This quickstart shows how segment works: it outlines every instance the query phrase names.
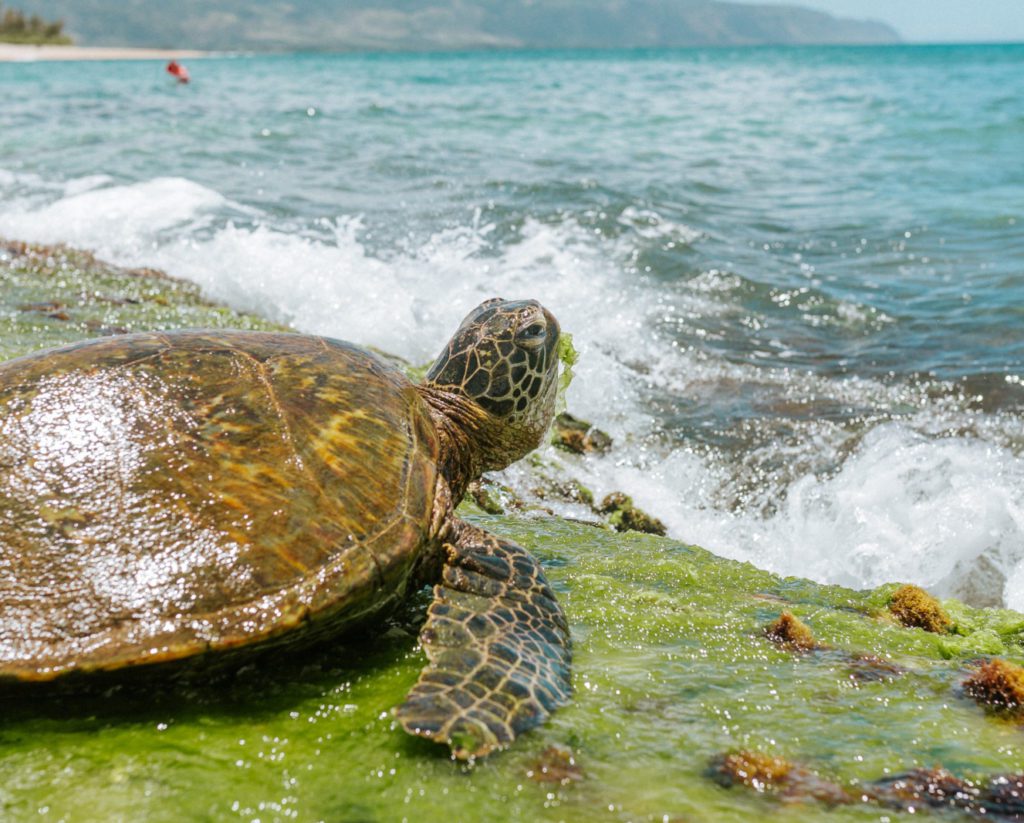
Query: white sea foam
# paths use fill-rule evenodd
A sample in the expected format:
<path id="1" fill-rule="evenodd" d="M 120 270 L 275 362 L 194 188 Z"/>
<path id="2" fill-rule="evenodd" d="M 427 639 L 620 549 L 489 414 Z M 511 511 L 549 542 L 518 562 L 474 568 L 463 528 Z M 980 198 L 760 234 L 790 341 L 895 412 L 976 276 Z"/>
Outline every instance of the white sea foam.
<path id="1" fill-rule="evenodd" d="M 894 580 L 915 581 L 939 593 L 1024 608 L 1024 461 L 1009 450 L 978 438 L 944 436 L 949 420 L 931 426 L 929 409 L 905 423 L 876 425 L 844 459 L 850 435 L 836 428 L 811 429 L 797 445 L 776 443 L 777 456 L 796 465 L 822 451 L 837 468 L 825 474 L 815 468 L 788 478 L 767 515 L 759 505 L 723 505 L 720 494 L 737 469 L 715 455 L 651 446 L 652 417 L 644 403 L 645 390 L 693 396 L 722 381 L 768 381 L 804 397 L 823 390 L 820 379 L 800 372 L 758 370 L 678 349 L 651 330 L 659 320 L 720 312 L 736 277 L 711 271 L 693 280 L 689 292 L 670 296 L 646 284 L 629 263 L 632 238 L 601 238 L 568 218 L 555 224 L 527 218 L 515 239 L 492 243 L 493 227 L 476 219 L 384 253 L 371 254 L 363 240 L 366 230 L 358 215 L 342 215 L 305 233 L 289 230 L 203 186 L 181 178 L 162 178 L 132 185 L 114 185 L 100 175 L 55 186 L 0 172 L 0 191 L 18 189 L 18 197 L 0 197 L 0 236 L 85 246 L 117 264 L 155 266 L 199 283 L 211 297 L 314 332 L 374 345 L 421 363 L 433 358 L 461 316 L 487 296 L 540 297 L 573 335 L 582 358 L 568 400 L 573 411 L 598 422 L 617 439 L 612 456 L 577 460 L 548 453 L 599 493 L 622 489 L 669 524 L 671 535 L 778 572 L 863 588 Z M 696 234 L 635 208 L 620 217 L 642 240 L 694 242 Z M 827 391 L 851 401 L 891 390 L 865 380 L 827 386 Z M 528 488 L 520 468 L 507 476 Z"/>
<path id="2" fill-rule="evenodd" d="M 96 176 L 90 176 L 67 183 L 61 188 L 67 195 L 37 208 L 22 209 L 18 203 L 0 211 L 0 232 L 19 239 L 41 242 L 62 242 L 88 247 L 116 261 L 135 259 L 154 249 L 161 234 L 171 229 L 193 232 L 216 210 L 227 206 L 225 198 L 210 189 L 181 178 L 159 178 L 129 186 L 96 186 Z"/>
<path id="3" fill-rule="evenodd" d="M 776 513 L 766 516 L 747 511 L 723 511 L 714 501 L 726 469 L 682 449 L 647 465 L 619 465 L 606 475 L 595 473 L 588 477 L 599 494 L 614 488 L 628 488 L 639 505 L 659 514 L 675 535 L 725 555 L 785 574 L 860 588 L 873 587 L 889 581 L 912 581 L 942 596 L 957 596 L 976 603 L 994 605 L 1003 602 L 1017 609 L 1024 607 L 1024 461 L 1007 450 L 977 440 L 965 438 L 927 438 L 904 425 L 892 423 L 873 428 L 835 474 L 824 476 L 806 475 L 790 485 Z"/>
<path id="4" fill-rule="evenodd" d="M 204 186 L 179 178 L 161 178 L 133 185 L 92 187 L 34 208 L 0 209 L 0 234 L 41 242 L 64 242 L 93 249 L 103 258 L 122 265 L 157 267 L 199 283 L 211 297 L 292 325 L 301 330 L 375 345 L 420 363 L 435 357 L 451 329 L 477 303 L 496 294 L 510 298 L 540 295 L 575 339 L 582 356 L 571 402 L 603 417 L 614 430 L 628 433 L 620 421 L 637 417 L 620 385 L 630 377 L 626 361 L 655 362 L 668 354 L 656 349 L 645 330 L 649 305 L 644 291 L 623 281 L 616 261 L 594 245 L 590 234 L 570 221 L 555 226 L 527 219 L 518 241 L 503 248 L 497 257 L 480 255 L 492 228 L 475 220 L 472 225 L 438 232 L 413 247 L 380 257 L 370 256 L 359 239 L 364 227 L 358 216 L 342 216 L 329 225 L 332 237 L 314 239 L 250 220 L 246 226 L 223 219 L 215 226 L 215 215 L 240 213 L 241 208 Z"/>

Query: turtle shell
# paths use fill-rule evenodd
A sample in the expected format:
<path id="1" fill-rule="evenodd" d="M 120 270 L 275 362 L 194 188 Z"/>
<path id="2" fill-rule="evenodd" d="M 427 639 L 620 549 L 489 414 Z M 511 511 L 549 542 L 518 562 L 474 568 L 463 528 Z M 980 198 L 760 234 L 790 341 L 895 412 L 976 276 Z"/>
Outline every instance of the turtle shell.
<path id="1" fill-rule="evenodd" d="M 369 618 L 399 602 L 422 552 L 432 545 L 430 526 L 437 479 L 438 439 L 425 404 L 405 376 L 366 351 L 338 341 L 293 334 L 200 331 L 138 334 L 81 343 L 0 364 L 0 680 L 49 680 L 73 671 L 107 670 L 180 659 L 305 634 L 293 631 L 311 624 L 341 628 Z"/>

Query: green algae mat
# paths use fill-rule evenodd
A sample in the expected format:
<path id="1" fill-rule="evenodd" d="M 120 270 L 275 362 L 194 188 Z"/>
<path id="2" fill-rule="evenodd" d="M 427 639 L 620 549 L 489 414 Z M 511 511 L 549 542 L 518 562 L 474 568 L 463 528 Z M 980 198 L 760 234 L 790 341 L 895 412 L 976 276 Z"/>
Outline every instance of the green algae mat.
<path id="1" fill-rule="evenodd" d="M 992 775 L 1024 772 L 1024 733 L 1019 720 L 987 711 L 966 695 L 962 682 L 989 656 L 1024 662 L 1024 615 L 945 602 L 954 631 L 938 635 L 896 625 L 886 607 L 895 585 L 864 593 L 775 576 L 664 538 L 616 532 L 535 513 L 510 518 L 463 506 L 464 516 L 528 547 L 542 560 L 568 614 L 574 636 L 574 701 L 503 754 L 469 765 L 451 762 L 441 748 L 408 737 L 395 726 L 389 713 L 415 681 L 424 659 L 414 640 L 428 598 L 422 594 L 378 633 L 299 655 L 279 653 L 198 683 L 106 683 L 81 692 L 14 690 L 0 694 L 0 820 L 133 821 L 597 821 L 894 820 L 919 818 L 928 804 L 863 802 L 877 781 L 919 768 L 942 768 L 982 786 Z M 262 320 L 208 304 L 191 286 L 149 272 L 114 270 L 81 253 L 0 244 L 0 358 L 104 333 L 183 326 L 273 327 Z M 735 753 L 756 753 L 800 765 L 808 791 L 776 791 L 769 780 L 724 784 L 712 765 Z M 763 629 L 786 611 L 808 627 L 815 641 L 801 651 L 771 642 Z M 967 813 L 950 808 L 928 812 L 944 819 L 968 819 Z M 843 796 L 815 789 L 814 780 L 839 788 Z"/>

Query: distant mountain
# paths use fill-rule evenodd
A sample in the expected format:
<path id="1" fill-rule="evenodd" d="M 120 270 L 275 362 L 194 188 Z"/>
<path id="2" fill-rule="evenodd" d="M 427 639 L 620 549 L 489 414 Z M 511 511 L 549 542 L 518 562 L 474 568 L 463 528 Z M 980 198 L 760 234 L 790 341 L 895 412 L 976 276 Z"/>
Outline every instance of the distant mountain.
<path id="1" fill-rule="evenodd" d="M 157 0 L 18 0 L 24 12 L 63 18 L 68 32 L 82 45 L 120 45 L 235 50 L 443 50 L 491 48 L 610 48 L 800 44 L 873 44 L 899 42 L 899 34 L 883 23 L 842 19 L 796 6 L 753 5 L 713 0 L 180 0 L 164 3 Z"/>

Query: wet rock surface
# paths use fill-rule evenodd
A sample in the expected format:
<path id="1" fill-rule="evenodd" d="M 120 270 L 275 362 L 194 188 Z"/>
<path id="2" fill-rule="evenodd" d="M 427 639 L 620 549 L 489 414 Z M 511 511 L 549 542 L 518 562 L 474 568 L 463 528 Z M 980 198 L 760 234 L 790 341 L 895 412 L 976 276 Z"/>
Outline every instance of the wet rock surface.
<path id="1" fill-rule="evenodd" d="M 607 515 L 608 521 L 619 532 L 634 531 L 663 536 L 667 533 L 667 528 L 663 522 L 643 511 L 633 503 L 632 498 L 622 492 L 616 492 L 605 496 L 597 510 L 599 513 Z"/>
<path id="2" fill-rule="evenodd" d="M 563 450 L 577 454 L 605 454 L 611 450 L 613 442 L 611 437 L 591 424 L 572 415 L 566 411 L 556 416 L 552 429 L 552 443 Z"/>
<path id="3" fill-rule="evenodd" d="M 938 634 L 947 633 L 952 627 L 952 622 L 937 600 L 923 589 L 917 586 L 907 584 L 899 587 L 893 594 L 888 605 L 889 612 L 904 626 L 918 628 Z"/>
<path id="4" fill-rule="evenodd" d="M 1024 716 L 1024 667 L 999 659 L 994 659 L 980 665 L 972 675 L 965 680 L 963 686 L 965 693 L 972 697 L 981 704 L 997 712 L 1019 718 Z"/>
<path id="5" fill-rule="evenodd" d="M 790 612 L 784 611 L 777 619 L 764 628 L 763 633 L 771 642 L 781 648 L 792 651 L 810 651 L 823 648 L 815 639 L 810 629 Z"/>

